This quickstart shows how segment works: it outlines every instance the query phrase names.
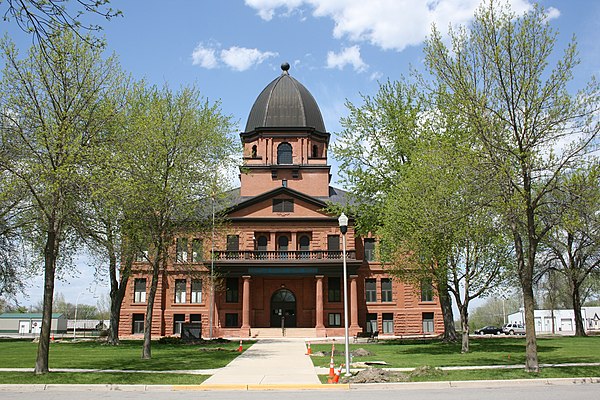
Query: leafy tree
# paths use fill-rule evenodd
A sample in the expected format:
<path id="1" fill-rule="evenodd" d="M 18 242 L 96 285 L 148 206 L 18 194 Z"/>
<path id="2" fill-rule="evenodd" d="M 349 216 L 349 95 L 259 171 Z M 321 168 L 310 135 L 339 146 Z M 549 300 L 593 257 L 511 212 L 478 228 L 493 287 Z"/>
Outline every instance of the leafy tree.
<path id="1" fill-rule="evenodd" d="M 232 128 L 230 118 L 222 115 L 218 104 L 210 104 L 200 96 L 196 88 L 184 87 L 176 93 L 166 87 L 161 88 L 138 85 L 130 94 L 126 117 L 128 124 L 122 144 L 123 161 L 127 175 L 125 181 L 131 188 L 125 192 L 128 196 L 126 200 L 131 206 L 131 215 L 126 218 L 128 225 L 125 231 L 138 247 L 138 254 L 145 250 L 150 264 L 151 284 L 147 299 L 142 358 L 151 358 L 151 338 L 153 310 L 160 272 L 166 265 L 175 236 L 182 229 L 200 227 L 197 223 L 203 216 L 210 215 L 210 202 L 201 201 L 210 197 L 214 189 L 215 177 L 235 162 L 232 156 L 236 149 L 229 134 Z M 218 185 L 226 185 L 226 180 L 219 176 Z"/>
<path id="2" fill-rule="evenodd" d="M 349 204 L 347 212 L 356 216 L 356 229 L 359 234 L 376 233 L 385 238 L 381 231 L 389 217 L 385 212 L 386 200 L 397 195 L 394 191 L 403 178 L 403 172 L 410 164 L 419 137 L 421 116 L 425 108 L 424 99 L 416 85 L 403 81 L 382 83 L 375 97 L 363 96 L 363 104 L 359 106 L 346 102 L 350 116 L 341 119 L 343 128 L 338 141 L 333 147 L 334 156 L 340 161 L 340 174 L 345 185 L 351 189 L 352 200 Z M 416 274 L 411 274 L 411 279 L 417 287 L 423 277 L 435 280 L 444 319 L 444 340 L 456 340 L 457 334 L 454 325 L 451 300 L 447 287 L 447 276 L 444 263 L 440 266 L 439 259 L 431 257 L 428 271 L 421 270 Z M 385 241 L 384 252 L 400 250 L 392 247 L 390 243 L 401 244 L 396 239 Z M 396 258 L 393 263 L 400 263 L 402 259 Z M 381 260 L 389 261 L 385 254 Z M 404 273 L 403 278 L 408 279 L 408 275 Z M 332 207 L 332 212 L 339 212 Z"/>
<path id="3" fill-rule="evenodd" d="M 590 143 L 597 135 L 599 127 L 597 118 L 599 87 L 593 79 L 587 87 L 574 96 L 566 90 L 578 61 L 574 39 L 559 60 L 550 71 L 548 65 L 555 46 L 556 35 L 550 27 L 545 11 L 537 6 L 520 17 L 513 14 L 508 5 L 491 0 L 478 9 L 468 30 L 463 28 L 450 29 L 448 42 L 435 27 L 425 46 L 426 65 L 439 86 L 446 86 L 456 102 L 455 110 L 470 125 L 470 130 L 481 142 L 483 159 L 496 175 L 499 189 L 494 206 L 508 228 L 513 239 L 516 258 L 516 270 L 523 293 L 526 325 L 526 370 L 539 371 L 535 331 L 533 282 L 538 246 L 552 228 L 552 220 L 545 218 L 552 195 L 559 187 L 558 178 L 561 172 L 573 167 L 584 157 Z"/>
<path id="4" fill-rule="evenodd" d="M 54 33 L 52 46 L 32 47 L 27 56 L 20 60 L 14 46 L 6 38 L 0 45 L 5 63 L 0 89 L 1 109 L 9 124 L 3 124 L 1 133 L 2 153 L 0 166 L 5 172 L 11 188 L 23 188 L 29 211 L 23 218 L 32 222 L 27 236 L 43 260 L 44 270 L 44 300 L 43 319 L 35 370 L 39 374 L 48 372 L 49 339 L 55 276 L 60 264 L 74 238 L 73 222 L 75 218 L 77 199 L 86 183 L 81 173 L 89 162 L 102 137 L 105 125 L 113 118 L 113 111 L 104 100 L 111 92 L 119 78 L 119 69 L 114 57 L 103 59 L 99 49 L 88 44 L 70 31 Z"/>

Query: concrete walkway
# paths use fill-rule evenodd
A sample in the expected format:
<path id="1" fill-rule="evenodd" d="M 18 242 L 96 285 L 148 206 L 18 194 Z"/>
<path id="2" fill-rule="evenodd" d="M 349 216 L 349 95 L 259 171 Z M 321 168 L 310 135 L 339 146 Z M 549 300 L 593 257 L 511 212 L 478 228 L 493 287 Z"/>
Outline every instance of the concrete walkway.
<path id="1" fill-rule="evenodd" d="M 293 339 L 263 339 L 259 340 L 241 355 L 234 360 L 225 367 L 219 370 L 202 384 L 207 386 L 216 385 L 230 385 L 234 384 L 253 385 L 307 385 L 320 384 L 313 364 L 309 356 L 305 355 L 306 348 L 304 339 Z"/>

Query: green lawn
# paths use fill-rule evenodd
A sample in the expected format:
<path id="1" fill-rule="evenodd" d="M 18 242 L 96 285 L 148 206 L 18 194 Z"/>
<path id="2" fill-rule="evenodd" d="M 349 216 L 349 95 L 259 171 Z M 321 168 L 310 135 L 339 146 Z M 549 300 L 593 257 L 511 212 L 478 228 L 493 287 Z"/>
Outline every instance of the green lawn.
<path id="1" fill-rule="evenodd" d="M 139 384 L 150 385 L 154 384 L 169 385 L 196 385 L 200 384 L 210 376 L 205 375 L 175 374 L 165 373 L 71 373 L 55 372 L 38 376 L 32 373 L 14 372 L 0 372 L 0 384 Z"/>
<path id="2" fill-rule="evenodd" d="M 111 369 L 124 370 L 147 370 L 154 371 L 208 369 L 223 367 L 239 355 L 237 351 L 239 342 L 193 345 L 152 343 L 152 358 L 148 360 L 141 360 L 142 341 L 122 341 L 120 346 L 110 346 L 93 341 L 72 343 L 68 342 L 51 343 L 49 355 L 49 369 L 56 368 Z M 0 363 L 3 368 L 34 368 L 37 352 L 37 344 L 27 340 L 0 340 Z M 253 343 L 249 342 L 244 345 L 245 350 Z"/>
<path id="3" fill-rule="evenodd" d="M 372 355 L 364 357 L 354 357 L 352 361 L 387 361 L 387 367 L 403 367 L 414 368 L 425 365 L 437 367 L 446 366 L 470 366 L 524 364 L 525 360 L 525 338 L 501 338 L 473 338 L 470 342 L 470 353 L 460 354 L 461 343 L 447 344 L 437 340 L 381 340 L 377 343 L 359 343 L 350 345 L 351 351 L 358 348 L 363 348 L 370 351 Z M 600 336 L 593 337 L 571 337 L 537 338 L 539 363 L 600 362 Z M 343 342 L 336 342 L 335 361 L 337 365 L 344 362 L 343 350 L 344 346 Z M 330 356 L 324 357 L 312 357 L 313 362 L 316 366 L 329 367 Z M 322 351 L 329 354 L 331 350 L 331 344 L 315 344 L 311 346 L 313 352 Z"/>

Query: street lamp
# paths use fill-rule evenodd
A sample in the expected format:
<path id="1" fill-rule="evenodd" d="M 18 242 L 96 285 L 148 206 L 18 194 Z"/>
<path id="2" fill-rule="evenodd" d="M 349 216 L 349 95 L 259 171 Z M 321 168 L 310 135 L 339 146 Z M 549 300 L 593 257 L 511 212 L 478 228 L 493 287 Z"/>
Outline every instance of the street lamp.
<path id="1" fill-rule="evenodd" d="M 211 255 L 210 278 L 210 303 L 209 308 L 209 339 L 213 340 L 214 308 L 214 252 L 215 230 L 215 194 L 213 191 L 212 198 L 212 223 L 211 246 Z"/>
<path id="2" fill-rule="evenodd" d="M 342 256 L 343 264 L 344 306 L 344 316 L 345 348 L 345 376 L 351 376 L 350 369 L 349 339 L 348 324 L 348 314 L 347 277 L 346 254 L 346 236 L 348 224 L 348 218 L 343 212 L 338 219 L 340 230 L 342 234 Z"/>

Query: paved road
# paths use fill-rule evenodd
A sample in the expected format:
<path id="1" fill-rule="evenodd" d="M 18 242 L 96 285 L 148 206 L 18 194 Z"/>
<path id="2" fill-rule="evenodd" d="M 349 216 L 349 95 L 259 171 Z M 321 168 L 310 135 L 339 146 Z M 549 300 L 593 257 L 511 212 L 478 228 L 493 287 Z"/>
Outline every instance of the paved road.
<path id="1" fill-rule="evenodd" d="M 75 398 L 81 400 L 101 399 L 132 400 L 194 399 L 235 400 L 309 400 L 317 399 L 338 400 L 358 400 L 373 396 L 384 396 L 391 399 L 430 400 L 440 399 L 445 400 L 501 400 L 512 399 L 545 400 L 597 399 L 600 392 L 600 384 L 572 384 L 570 385 L 538 385 L 486 387 L 454 388 L 429 388 L 425 385 L 395 385 L 361 386 L 360 388 L 347 390 L 262 391 L 150 391 L 146 392 L 138 391 L 79 391 L 75 390 L 34 392 L 28 391 L 23 392 L 5 391 L 0 391 L 0 399 L 5 400 L 27 400 L 38 398 L 46 400 L 62 400 Z"/>

